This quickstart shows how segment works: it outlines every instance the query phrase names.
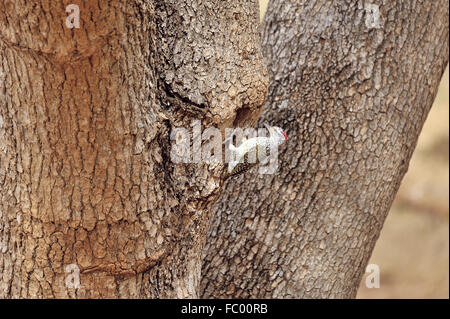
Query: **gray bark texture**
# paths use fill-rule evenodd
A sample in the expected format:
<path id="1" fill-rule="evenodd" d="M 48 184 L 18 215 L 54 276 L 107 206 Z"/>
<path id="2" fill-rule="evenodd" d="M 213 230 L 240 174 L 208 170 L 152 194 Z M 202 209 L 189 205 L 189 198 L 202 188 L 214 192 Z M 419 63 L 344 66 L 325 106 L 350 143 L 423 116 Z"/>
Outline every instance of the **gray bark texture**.
<path id="1" fill-rule="evenodd" d="M 226 184 L 220 198 L 214 206 L 212 225 L 205 249 L 201 288 L 204 297 L 241 298 L 354 298 L 361 279 L 392 202 L 406 171 L 424 121 L 434 100 L 441 77 L 448 62 L 449 46 L 449 30 L 448 1 L 310 1 L 274 0 L 269 3 L 262 30 L 263 52 L 270 75 L 269 96 L 264 106 L 260 125 L 265 122 L 284 127 L 288 136 L 287 144 L 280 150 L 279 171 L 271 176 L 258 175 L 257 169 Z"/>
<path id="2" fill-rule="evenodd" d="M 257 0 L 92 0 L 79 2 L 81 28 L 70 29 L 65 26 L 67 1 L 0 0 L 0 298 L 101 298 L 272 297 L 340 297 L 353 296 L 384 219 L 406 168 L 448 58 L 448 3 L 444 1 L 414 2 L 391 2 L 380 6 L 380 19 L 360 1 L 272 1 L 263 26 L 262 51 Z M 200 120 L 203 127 L 215 126 L 221 128 L 256 124 L 269 89 L 269 72 L 271 76 L 270 95 L 265 105 L 264 120 L 285 127 L 290 137 L 280 156 L 279 171 L 273 176 L 257 176 L 254 171 L 223 184 L 223 166 L 204 163 L 176 164 L 170 160 L 171 132 L 178 127 L 190 128 L 193 120 Z M 67 284 L 75 266 L 79 271 L 79 286 Z M 222 190 L 224 194 L 212 209 Z"/>

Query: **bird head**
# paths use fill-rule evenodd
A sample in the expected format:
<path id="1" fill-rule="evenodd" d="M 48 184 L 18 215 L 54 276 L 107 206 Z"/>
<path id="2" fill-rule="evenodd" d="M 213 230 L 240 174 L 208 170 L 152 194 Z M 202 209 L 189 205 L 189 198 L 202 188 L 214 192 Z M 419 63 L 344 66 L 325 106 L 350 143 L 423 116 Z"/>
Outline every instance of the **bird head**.
<path id="1" fill-rule="evenodd" d="M 284 144 L 287 140 L 287 136 L 285 132 L 284 132 L 282 128 L 275 126 L 270 126 L 267 124 L 265 124 L 265 126 L 269 131 L 269 133 L 271 137 L 276 139 L 276 140 L 279 144 L 280 145 Z"/>

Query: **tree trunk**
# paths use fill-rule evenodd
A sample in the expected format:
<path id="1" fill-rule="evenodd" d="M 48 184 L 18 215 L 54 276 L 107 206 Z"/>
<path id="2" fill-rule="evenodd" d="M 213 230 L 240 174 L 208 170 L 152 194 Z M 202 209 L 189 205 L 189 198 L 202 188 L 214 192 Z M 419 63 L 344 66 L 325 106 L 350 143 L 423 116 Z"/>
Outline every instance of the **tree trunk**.
<path id="1" fill-rule="evenodd" d="M 223 2 L 218 0 L 82 1 L 79 7 L 80 28 L 68 28 L 66 22 L 68 1 L 4 1 L 0 4 L 0 297 L 197 297 L 201 267 L 201 250 L 209 223 L 210 208 L 220 189 L 222 167 L 203 164 L 174 164 L 170 158 L 170 133 L 176 126 L 191 128 L 191 120 L 200 120 L 203 126 L 239 124 L 258 113 L 267 93 L 268 79 L 261 57 L 258 24 L 258 4 L 256 0 Z"/>
<path id="2" fill-rule="evenodd" d="M 448 1 L 356 1 L 314 1 L 272 0 L 269 5 L 263 26 L 263 50 L 270 76 L 269 97 L 265 104 L 261 122 L 284 127 L 289 139 L 280 153 L 278 173 L 267 176 L 258 175 L 257 169 L 229 182 L 214 208 L 212 227 L 206 245 L 202 284 L 203 297 L 308 298 L 340 298 L 355 297 L 359 283 L 392 202 L 407 168 L 423 124 L 437 92 L 439 82 L 448 60 L 449 47 L 448 36 L 449 30 Z"/>

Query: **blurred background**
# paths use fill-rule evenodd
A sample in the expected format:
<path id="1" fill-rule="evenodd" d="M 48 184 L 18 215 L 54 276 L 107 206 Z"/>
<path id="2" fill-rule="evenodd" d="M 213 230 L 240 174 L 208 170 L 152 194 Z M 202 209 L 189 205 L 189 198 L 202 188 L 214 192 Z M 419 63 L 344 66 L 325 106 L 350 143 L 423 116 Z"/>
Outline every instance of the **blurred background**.
<path id="1" fill-rule="evenodd" d="M 380 270 L 380 288 L 366 288 L 364 275 L 356 298 L 449 298 L 449 71 L 448 67 L 442 79 L 436 99 L 426 121 L 415 151 L 410 163 L 409 170 L 403 181 L 392 208 L 387 218 L 369 263 L 378 265 Z M 260 0 L 261 19 L 266 9 L 268 0 Z"/>

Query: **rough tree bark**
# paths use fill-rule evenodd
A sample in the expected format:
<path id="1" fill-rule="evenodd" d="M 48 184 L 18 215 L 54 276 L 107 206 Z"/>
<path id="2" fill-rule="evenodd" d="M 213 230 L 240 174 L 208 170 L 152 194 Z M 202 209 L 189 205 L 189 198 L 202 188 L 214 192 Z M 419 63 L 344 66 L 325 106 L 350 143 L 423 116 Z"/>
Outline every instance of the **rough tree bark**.
<path id="1" fill-rule="evenodd" d="M 190 127 L 192 120 L 201 120 L 204 126 L 238 124 L 258 113 L 267 93 L 268 81 L 260 50 L 258 1 L 218 0 L 53 1 L 0 0 L 0 297 L 197 297 L 201 266 L 201 250 L 210 216 L 210 208 L 220 188 L 221 166 L 175 164 L 169 159 L 171 129 L 179 126 Z M 66 6 L 72 3 L 79 4 L 81 23 L 79 30 L 66 28 Z M 76 275 L 76 269 L 80 270 L 80 287 L 75 286 L 76 280 L 66 282 L 68 275 Z"/>
<path id="2" fill-rule="evenodd" d="M 267 89 L 267 79 L 259 50 L 257 0 L 80 1 L 81 29 L 65 28 L 66 5 L 76 1 L 2 1 L 0 10 L 0 297 L 199 297 L 201 251 L 211 215 L 210 208 L 220 190 L 222 166 L 173 164 L 169 157 L 171 131 L 178 126 L 190 127 L 192 120 L 201 120 L 204 126 L 234 127 L 258 117 Z M 273 2 L 265 23 L 265 50 L 274 80 L 264 119 L 287 126 L 291 138 L 281 158 L 280 176 L 247 179 L 246 185 L 228 185 L 229 190 L 215 210 L 215 221 L 205 265 L 204 296 L 343 296 L 352 295 L 410 156 L 448 55 L 448 19 L 443 2 L 408 5 L 392 4 L 380 7 L 381 21 L 372 6 L 315 2 L 311 3 Z M 67 285 L 67 265 L 75 265 L 80 271 L 80 288 Z M 258 205 L 255 189 L 267 199 Z M 267 195 L 275 189 L 280 189 L 271 200 Z"/>
<path id="3" fill-rule="evenodd" d="M 260 176 L 256 169 L 228 183 L 214 209 L 213 222 L 206 248 L 201 287 L 204 297 L 260 297 L 335 298 L 354 297 L 365 268 L 400 183 L 406 171 L 424 121 L 435 97 L 440 79 L 448 60 L 449 47 L 448 36 L 449 30 L 448 1 L 386 1 L 272 0 L 269 5 L 263 24 L 263 52 L 270 74 L 269 97 L 265 104 L 261 123 L 266 122 L 286 128 L 288 143 L 281 151 L 279 169 L 276 175 Z"/>

